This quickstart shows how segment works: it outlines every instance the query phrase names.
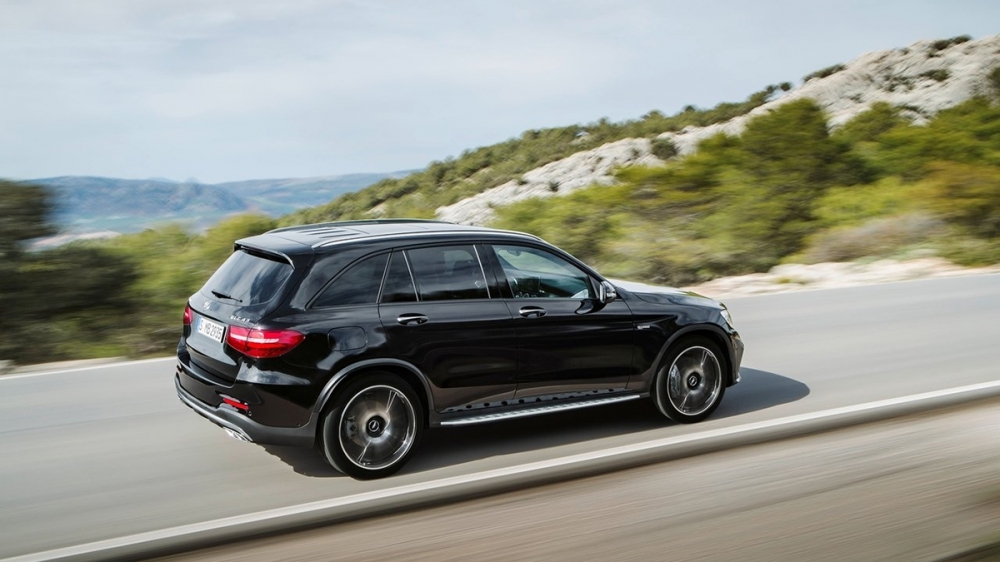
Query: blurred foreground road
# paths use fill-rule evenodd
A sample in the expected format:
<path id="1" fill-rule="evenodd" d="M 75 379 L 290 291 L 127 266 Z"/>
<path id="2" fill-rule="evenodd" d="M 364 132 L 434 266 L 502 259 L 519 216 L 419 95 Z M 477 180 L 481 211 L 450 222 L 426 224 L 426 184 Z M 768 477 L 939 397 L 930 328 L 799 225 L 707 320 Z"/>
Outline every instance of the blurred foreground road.
<path id="1" fill-rule="evenodd" d="M 636 560 L 735 561 L 934 561 L 1000 539 L 1000 406 L 996 401 L 969 409 L 894 420 L 807 437 L 727 451 L 446 506 L 235 544 L 163 559 L 170 562 L 233 561 L 256 562 L 350 560 L 354 561 L 413 560 L 526 560 L 619 561 Z"/>
<path id="2" fill-rule="evenodd" d="M 430 431 L 412 462 L 397 477 L 377 482 L 356 482 L 329 470 L 313 451 L 251 445 L 235 441 L 178 402 L 173 388 L 173 361 L 168 359 L 41 375 L 0 377 L 0 558 L 430 480 L 706 430 L 1000 379 L 1000 275 L 987 275 L 727 300 L 747 344 L 742 383 L 729 390 L 721 407 L 711 419 L 696 426 L 676 426 L 660 418 L 648 404 L 629 404 L 489 425 Z"/>

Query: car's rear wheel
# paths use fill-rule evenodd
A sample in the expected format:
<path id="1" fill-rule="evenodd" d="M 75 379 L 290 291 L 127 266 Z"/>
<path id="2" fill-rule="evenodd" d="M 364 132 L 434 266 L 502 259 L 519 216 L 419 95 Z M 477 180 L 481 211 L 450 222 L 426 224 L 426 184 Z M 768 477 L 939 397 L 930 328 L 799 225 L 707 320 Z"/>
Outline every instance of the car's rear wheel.
<path id="1" fill-rule="evenodd" d="M 682 423 L 695 423 L 708 417 L 718 407 L 726 388 L 724 361 L 721 351 L 715 343 L 704 337 L 696 336 L 685 338 L 673 345 L 664 356 L 656 377 L 652 394 L 654 402 L 662 413 L 675 421 Z"/>
<path id="2" fill-rule="evenodd" d="M 423 413 L 420 401 L 412 387 L 402 379 L 389 373 L 372 373 L 348 382 L 335 396 L 322 421 L 320 443 L 323 455 L 334 468 L 352 477 L 366 479 L 383 477 L 395 473 L 408 461 L 417 446 L 423 430 Z"/>

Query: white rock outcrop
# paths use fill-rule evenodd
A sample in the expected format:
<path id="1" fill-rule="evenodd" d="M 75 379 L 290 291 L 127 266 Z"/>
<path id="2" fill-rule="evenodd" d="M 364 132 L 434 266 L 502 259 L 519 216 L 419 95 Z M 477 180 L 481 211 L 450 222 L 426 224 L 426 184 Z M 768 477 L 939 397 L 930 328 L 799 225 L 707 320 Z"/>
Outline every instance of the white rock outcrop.
<path id="1" fill-rule="evenodd" d="M 791 101 L 806 98 L 813 100 L 826 111 L 831 127 L 837 128 L 868 109 L 872 103 L 881 102 L 910 109 L 906 115 L 919 124 L 940 111 L 969 99 L 989 92 L 988 74 L 1000 64 L 1000 34 L 978 40 L 955 44 L 938 50 L 932 41 L 919 41 L 905 48 L 867 53 L 846 64 L 843 69 L 823 78 L 813 78 L 782 96 L 730 121 L 703 127 L 690 127 L 676 133 L 663 133 L 658 137 L 671 139 L 681 156 L 695 151 L 700 141 L 720 133 L 739 135 L 748 121 Z"/>
<path id="2" fill-rule="evenodd" d="M 921 41 L 904 48 L 868 53 L 846 64 L 843 69 L 823 78 L 815 78 L 744 115 L 726 122 L 703 127 L 689 127 L 681 131 L 663 133 L 658 137 L 671 140 L 682 156 L 694 152 L 701 141 L 720 133 L 739 135 L 743 130 L 748 120 L 771 111 L 785 103 L 804 98 L 814 99 L 827 113 L 831 127 L 838 127 L 869 108 L 875 101 L 908 108 L 907 115 L 919 124 L 937 112 L 989 91 L 989 73 L 1000 65 L 1000 35 L 937 48 L 934 41 Z M 625 139 L 581 152 L 525 173 L 519 181 L 511 181 L 451 205 L 437 209 L 437 218 L 455 223 L 484 225 L 495 216 L 493 208 L 532 197 L 560 196 L 590 185 L 611 185 L 614 181 L 614 168 L 638 164 L 656 165 L 662 162 L 650 153 L 650 142 L 646 139 Z"/>
<path id="3" fill-rule="evenodd" d="M 448 206 L 438 208 L 436 214 L 438 219 L 456 223 L 482 225 L 488 223 L 495 215 L 492 207 L 510 204 L 524 199 L 565 195 L 581 188 L 596 184 L 608 185 L 614 182 L 613 172 L 616 168 L 636 164 L 659 165 L 663 162 L 650 153 L 650 140 L 629 138 L 606 144 L 595 149 L 579 152 L 561 160 L 555 161 L 525 173 L 521 177 Z"/>

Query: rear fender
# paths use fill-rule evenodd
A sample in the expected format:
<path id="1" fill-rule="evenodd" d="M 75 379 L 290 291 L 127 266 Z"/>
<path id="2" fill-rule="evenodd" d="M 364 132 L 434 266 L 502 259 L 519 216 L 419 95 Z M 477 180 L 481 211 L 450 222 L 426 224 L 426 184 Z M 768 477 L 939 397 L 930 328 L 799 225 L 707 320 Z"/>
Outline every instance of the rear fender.
<path id="1" fill-rule="evenodd" d="M 431 386 L 426 377 L 414 365 L 397 359 L 383 358 L 359 361 L 335 373 L 324 386 L 313 408 L 313 413 L 315 417 L 319 416 L 342 383 L 360 372 L 375 370 L 379 368 L 404 369 L 413 375 L 421 384 L 421 388 L 414 388 L 417 392 L 422 392 L 426 399 L 428 420 L 431 425 L 436 425 L 436 417 Z"/>

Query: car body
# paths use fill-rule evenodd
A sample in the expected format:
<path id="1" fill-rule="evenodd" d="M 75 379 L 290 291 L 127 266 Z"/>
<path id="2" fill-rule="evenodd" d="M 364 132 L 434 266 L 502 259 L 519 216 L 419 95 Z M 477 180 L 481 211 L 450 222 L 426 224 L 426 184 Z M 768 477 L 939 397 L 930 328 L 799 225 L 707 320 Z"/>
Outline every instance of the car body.
<path id="1" fill-rule="evenodd" d="M 318 446 L 332 466 L 358 478 L 382 477 L 398 470 L 412 454 L 424 428 L 472 424 L 651 397 L 662 413 L 680 422 L 699 421 L 713 412 L 727 387 L 738 382 L 743 344 L 724 305 L 711 299 L 675 289 L 608 280 L 572 256 L 532 235 L 418 219 L 341 222 L 285 228 L 237 241 L 232 255 L 188 303 L 177 353 L 176 388 L 181 401 L 237 438 L 263 444 Z"/>

